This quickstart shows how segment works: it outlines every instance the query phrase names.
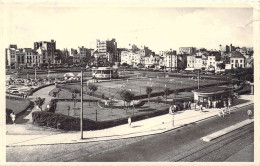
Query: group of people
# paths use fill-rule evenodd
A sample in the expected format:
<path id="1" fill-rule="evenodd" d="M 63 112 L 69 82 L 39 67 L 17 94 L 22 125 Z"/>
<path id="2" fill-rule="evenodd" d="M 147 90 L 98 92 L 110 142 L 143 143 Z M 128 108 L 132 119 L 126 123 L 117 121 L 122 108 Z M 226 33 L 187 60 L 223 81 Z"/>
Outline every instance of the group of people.
<path id="1" fill-rule="evenodd" d="M 186 109 L 191 110 L 191 101 L 186 102 L 184 101 L 183 105 L 183 109 Z"/>
<path id="2" fill-rule="evenodd" d="M 221 117 L 223 117 L 227 114 L 230 114 L 231 109 L 230 111 L 230 109 L 232 100 L 230 99 L 232 98 L 228 98 L 228 99 L 226 102 L 224 99 L 223 104 L 224 108 L 220 110 L 222 111 L 219 112 L 219 116 Z"/>
<path id="3" fill-rule="evenodd" d="M 173 115 L 174 113 L 175 112 L 179 110 L 180 110 L 179 106 L 175 105 L 171 105 L 173 106 L 170 106 L 169 110 L 169 114 Z M 185 100 L 183 103 L 183 108 L 181 109 L 191 110 L 191 103 L 192 105 L 191 101 L 186 102 Z"/>
<path id="4" fill-rule="evenodd" d="M 27 98 L 28 96 L 28 94 L 26 93 L 21 93 L 22 98 Z"/>

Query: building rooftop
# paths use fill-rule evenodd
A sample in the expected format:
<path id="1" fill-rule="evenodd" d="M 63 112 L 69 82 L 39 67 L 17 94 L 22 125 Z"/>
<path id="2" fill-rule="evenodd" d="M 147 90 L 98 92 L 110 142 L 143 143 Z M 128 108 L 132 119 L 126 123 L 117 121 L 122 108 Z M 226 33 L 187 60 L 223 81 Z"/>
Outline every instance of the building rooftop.
<path id="1" fill-rule="evenodd" d="M 34 50 L 31 48 L 24 48 L 24 51 L 27 52 L 32 52 Z"/>
<path id="2" fill-rule="evenodd" d="M 244 56 L 238 51 L 233 51 L 231 54 L 231 58 L 244 58 Z"/>

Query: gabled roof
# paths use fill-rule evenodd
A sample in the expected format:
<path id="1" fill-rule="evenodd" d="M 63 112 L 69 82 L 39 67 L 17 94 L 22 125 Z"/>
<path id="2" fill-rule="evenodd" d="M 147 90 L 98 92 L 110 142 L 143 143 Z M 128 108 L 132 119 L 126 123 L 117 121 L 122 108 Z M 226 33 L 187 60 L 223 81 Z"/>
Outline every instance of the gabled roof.
<path id="1" fill-rule="evenodd" d="M 215 61 L 220 61 L 221 60 L 221 56 L 219 52 L 217 51 L 213 51 L 209 53 L 209 56 L 215 56 Z"/>
<path id="2" fill-rule="evenodd" d="M 231 58 L 244 58 L 244 56 L 238 51 L 235 51 L 231 52 Z"/>

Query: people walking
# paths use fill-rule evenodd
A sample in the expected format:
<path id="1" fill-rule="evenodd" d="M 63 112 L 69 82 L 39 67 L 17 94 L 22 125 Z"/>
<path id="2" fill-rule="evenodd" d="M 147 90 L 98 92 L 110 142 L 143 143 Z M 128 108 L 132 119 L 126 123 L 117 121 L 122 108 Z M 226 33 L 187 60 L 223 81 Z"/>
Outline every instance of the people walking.
<path id="1" fill-rule="evenodd" d="M 249 119 L 252 119 L 252 114 L 253 114 L 251 110 L 248 110 L 247 112 Z"/>
<path id="2" fill-rule="evenodd" d="M 191 101 L 189 101 L 188 104 L 188 109 L 191 110 Z"/>
<path id="3" fill-rule="evenodd" d="M 15 120 L 16 116 L 13 111 L 10 115 L 11 119 L 13 123 L 14 124 L 15 124 Z"/>
<path id="4" fill-rule="evenodd" d="M 128 124 L 130 128 L 131 126 L 131 117 L 128 118 Z"/>
<path id="5" fill-rule="evenodd" d="M 199 106 L 200 113 L 201 112 L 203 112 L 203 108 L 201 103 Z"/>

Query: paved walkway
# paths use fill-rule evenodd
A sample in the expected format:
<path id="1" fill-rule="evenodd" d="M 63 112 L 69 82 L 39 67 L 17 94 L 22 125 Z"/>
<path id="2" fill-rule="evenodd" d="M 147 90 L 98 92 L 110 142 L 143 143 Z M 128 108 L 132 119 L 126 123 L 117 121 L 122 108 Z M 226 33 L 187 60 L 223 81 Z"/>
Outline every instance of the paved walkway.
<path id="1" fill-rule="evenodd" d="M 80 138 L 80 132 L 61 133 L 55 134 L 29 135 L 7 135 L 6 138 L 7 142 L 6 143 L 7 146 L 35 145 L 50 144 L 72 143 L 85 142 L 91 142 L 102 141 L 106 140 L 127 138 L 147 135 L 156 134 L 164 132 L 178 128 L 183 126 L 210 118 L 216 116 L 220 109 L 213 108 L 215 109 L 208 109 L 203 112 L 191 110 L 181 111 L 173 116 L 168 114 L 155 117 L 135 122 L 133 122 L 131 128 L 126 124 L 106 129 L 101 130 L 89 131 L 83 131 L 84 138 L 82 141 Z M 231 108 L 231 111 L 235 111 L 236 109 L 253 103 L 253 95 L 246 95 L 241 97 L 241 99 L 249 100 L 249 102 L 237 105 Z"/>

